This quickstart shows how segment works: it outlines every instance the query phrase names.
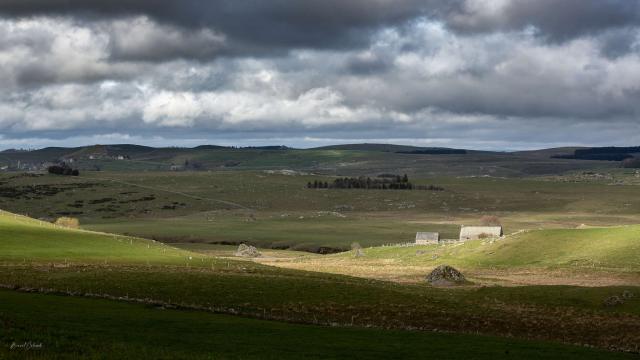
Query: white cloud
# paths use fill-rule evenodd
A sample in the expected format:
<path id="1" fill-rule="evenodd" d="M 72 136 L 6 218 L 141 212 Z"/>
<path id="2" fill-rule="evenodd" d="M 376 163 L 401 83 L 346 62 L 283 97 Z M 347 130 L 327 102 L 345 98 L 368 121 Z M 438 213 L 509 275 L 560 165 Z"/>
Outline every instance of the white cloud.
<path id="1" fill-rule="evenodd" d="M 541 138 L 532 139 L 529 133 L 544 126 L 556 129 L 540 136 L 564 136 L 566 144 L 593 138 L 588 132 L 597 129 L 611 144 L 633 138 L 623 129 L 635 126 L 640 108 L 640 53 L 630 52 L 612 58 L 602 54 L 599 37 L 584 36 L 553 44 L 527 30 L 460 35 L 451 31 L 444 23 L 425 19 L 375 32 L 368 47 L 334 50 L 294 49 L 284 55 L 271 57 L 221 56 L 230 45 L 228 38 L 212 29 L 189 29 L 158 23 L 146 17 L 76 22 L 67 18 L 39 17 L 0 21 L 0 132 L 10 137 L 71 137 L 86 133 L 107 134 L 128 130 L 134 142 L 141 133 L 179 138 L 208 133 L 233 136 L 245 132 L 271 139 L 275 133 L 288 135 L 282 138 L 326 137 L 356 139 L 380 139 L 382 133 L 390 138 L 453 143 L 472 136 L 478 145 L 526 142 L 544 143 Z M 505 4 L 491 3 L 496 8 L 483 8 L 484 1 L 466 2 L 474 16 L 499 17 Z M 547 143 L 560 144 L 562 139 L 554 138 Z M 608 132 L 596 125 L 606 125 Z"/>
<path id="2" fill-rule="evenodd" d="M 390 121 L 406 121 L 408 116 L 394 112 L 388 112 L 368 107 L 349 107 L 344 104 L 344 97 L 333 89 L 326 87 L 311 89 L 294 98 L 283 98 L 273 94 L 237 91 L 191 93 L 187 92 L 162 92 L 151 97 L 144 108 L 143 121 L 161 126 L 176 127 L 190 127 L 196 125 L 207 127 L 231 128 L 236 129 L 246 126 L 247 130 L 275 128 L 292 125 L 310 128 L 351 123 L 362 123 L 384 119 Z"/>

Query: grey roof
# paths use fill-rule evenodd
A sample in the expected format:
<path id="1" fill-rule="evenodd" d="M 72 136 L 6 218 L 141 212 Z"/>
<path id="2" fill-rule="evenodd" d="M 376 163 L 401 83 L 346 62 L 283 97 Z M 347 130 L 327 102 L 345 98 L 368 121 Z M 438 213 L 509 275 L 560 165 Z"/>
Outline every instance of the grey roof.
<path id="1" fill-rule="evenodd" d="M 439 240 L 439 233 L 437 232 L 417 232 L 416 235 L 416 241 L 420 240 L 435 241 Z"/>

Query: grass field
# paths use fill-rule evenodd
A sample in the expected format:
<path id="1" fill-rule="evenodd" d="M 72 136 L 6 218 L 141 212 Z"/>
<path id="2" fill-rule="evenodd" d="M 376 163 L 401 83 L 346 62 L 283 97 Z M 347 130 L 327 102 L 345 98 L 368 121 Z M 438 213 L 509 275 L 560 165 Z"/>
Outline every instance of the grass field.
<path id="1" fill-rule="evenodd" d="M 47 262 L 72 262 L 139 263 L 154 262 L 152 263 L 183 264 L 193 253 L 177 249 L 158 242 L 144 239 L 115 235 L 68 229 L 44 222 L 0 211 L 0 229 L 2 229 L 2 251 L 0 255 L 0 261 Z"/>
<path id="2" fill-rule="evenodd" d="M 151 241 L 139 240 L 143 246 L 119 241 L 111 235 L 60 229 L 3 212 L 0 233 L 11 233 L 0 241 L 0 253 L 6 254 L 0 267 L 0 284 L 8 288 L 87 297 L 138 301 L 157 307 L 179 307 L 200 311 L 225 313 L 257 318 L 314 324 L 422 330 L 445 330 L 454 332 L 506 336 L 589 345 L 610 349 L 638 351 L 640 318 L 640 298 L 631 299 L 621 306 L 613 308 L 604 307 L 601 302 L 609 296 L 629 291 L 638 294 L 640 289 L 633 286 L 588 288 L 565 286 L 530 286 L 514 288 L 490 287 L 466 287 L 458 289 L 441 289 L 422 284 L 409 285 L 315 272 L 291 270 L 177 250 L 172 254 L 153 251 Z M 109 260 L 105 263 L 101 258 L 119 257 L 122 247 L 131 249 L 129 257 L 120 262 Z M 39 254 L 42 247 L 50 249 L 51 259 Z M 85 246 L 86 255 L 68 249 Z M 381 340 L 381 350 L 394 346 Z M 543 344 L 541 352 L 556 345 Z"/>
<path id="3" fill-rule="evenodd" d="M 339 358 L 362 359 L 422 359 L 426 357 L 442 359 L 537 359 L 541 358 L 584 359 L 627 359 L 633 356 L 570 346 L 478 336 L 349 328 L 332 328 L 255 320 L 190 311 L 160 310 L 156 307 L 119 303 L 111 301 L 0 291 L 0 320 L 4 324 L 0 331 L 0 356 L 4 359 L 20 359 L 30 356 L 46 359 L 100 358 L 116 355 L 121 358 L 188 359 L 316 359 Z M 25 343 L 42 348 L 25 349 L 16 346 Z"/>

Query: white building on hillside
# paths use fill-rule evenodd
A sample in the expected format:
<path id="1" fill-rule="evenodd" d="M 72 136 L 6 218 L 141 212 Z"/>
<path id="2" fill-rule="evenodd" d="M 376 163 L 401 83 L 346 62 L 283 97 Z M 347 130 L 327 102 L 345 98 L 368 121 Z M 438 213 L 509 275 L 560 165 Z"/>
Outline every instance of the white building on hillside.
<path id="1" fill-rule="evenodd" d="M 503 231 L 502 226 L 464 226 L 461 228 L 459 240 L 464 241 L 482 239 L 498 238 L 503 235 Z"/>

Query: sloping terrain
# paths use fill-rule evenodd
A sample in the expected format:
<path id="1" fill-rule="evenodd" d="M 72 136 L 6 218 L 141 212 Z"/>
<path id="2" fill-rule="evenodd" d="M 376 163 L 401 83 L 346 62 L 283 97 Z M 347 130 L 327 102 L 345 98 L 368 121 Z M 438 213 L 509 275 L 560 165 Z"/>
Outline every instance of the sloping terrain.
<path id="1" fill-rule="evenodd" d="M 68 229 L 45 222 L 5 212 L 0 210 L 0 261 L 45 262 L 74 262 L 141 263 L 149 262 L 160 263 L 182 263 L 194 254 L 181 250 L 150 240 L 78 230 Z"/>
<path id="2" fill-rule="evenodd" d="M 371 247 L 364 250 L 364 256 L 356 258 L 352 252 L 322 257 L 309 257 L 305 259 L 279 260 L 275 265 L 308 270 L 320 269 L 324 271 L 357 276 L 413 282 L 421 281 L 425 273 L 438 266 L 445 264 L 454 266 L 475 277 L 475 281 L 484 284 L 503 283 L 520 284 L 565 284 L 605 286 L 626 284 L 631 285 L 640 284 L 640 225 L 605 228 L 565 229 L 534 230 L 522 232 L 495 240 L 479 240 L 444 245 Z"/>
<path id="3" fill-rule="evenodd" d="M 591 269 L 630 271 L 640 272 L 640 225 L 605 228 L 565 229 L 533 230 L 517 234 L 496 240 L 476 240 L 458 244 L 426 246 L 424 250 L 438 256 L 433 263 L 438 264 L 446 262 L 466 268 L 491 268 L 556 267 L 587 267 Z M 415 250 L 423 247 L 383 247 L 367 249 L 370 257 L 379 258 L 396 257 L 410 265 L 425 260 L 426 257 L 415 256 Z"/>

